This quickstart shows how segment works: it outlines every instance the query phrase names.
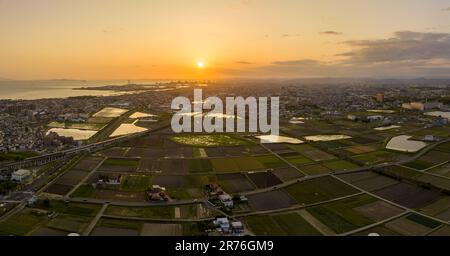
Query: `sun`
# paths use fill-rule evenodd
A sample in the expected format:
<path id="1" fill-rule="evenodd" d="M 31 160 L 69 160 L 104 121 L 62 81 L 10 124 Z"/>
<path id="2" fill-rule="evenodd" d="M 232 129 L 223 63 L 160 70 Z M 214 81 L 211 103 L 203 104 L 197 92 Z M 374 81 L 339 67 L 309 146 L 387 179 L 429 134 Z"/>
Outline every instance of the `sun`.
<path id="1" fill-rule="evenodd" d="M 205 67 L 205 63 L 202 61 L 198 61 L 197 64 L 197 68 L 202 69 Z"/>

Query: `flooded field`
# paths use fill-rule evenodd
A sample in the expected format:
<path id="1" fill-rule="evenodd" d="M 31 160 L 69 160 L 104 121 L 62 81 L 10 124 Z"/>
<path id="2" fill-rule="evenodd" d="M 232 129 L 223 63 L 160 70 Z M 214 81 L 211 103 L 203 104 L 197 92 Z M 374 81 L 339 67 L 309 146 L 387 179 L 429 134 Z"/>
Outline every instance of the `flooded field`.
<path id="1" fill-rule="evenodd" d="M 305 142 L 295 138 L 281 136 L 273 135 L 264 135 L 262 136 L 257 136 L 255 137 L 261 140 L 261 143 L 269 144 L 274 143 L 280 143 L 297 144 L 301 144 Z"/>
<path id="2" fill-rule="evenodd" d="M 305 136 L 305 139 L 309 141 L 315 141 L 313 142 L 324 141 L 331 141 L 348 139 L 352 138 L 352 137 L 345 135 L 316 135 L 312 136 Z"/>
<path id="3" fill-rule="evenodd" d="M 145 113 L 140 112 L 136 112 L 134 113 L 130 116 L 129 117 L 129 118 L 136 119 L 143 118 L 152 117 L 156 117 L 156 115 Z"/>
<path id="4" fill-rule="evenodd" d="M 374 130 L 381 131 L 389 130 L 399 128 L 401 128 L 401 126 L 393 125 L 388 126 L 375 128 L 374 129 Z"/>
<path id="5" fill-rule="evenodd" d="M 367 110 L 367 112 L 377 113 L 392 114 L 396 112 L 393 110 L 382 110 L 374 109 L 372 110 Z"/>
<path id="6" fill-rule="evenodd" d="M 120 125 L 110 136 L 110 137 L 114 137 L 132 134 L 142 132 L 149 130 L 148 129 L 141 127 L 135 125 L 135 124 L 137 121 L 136 119 L 136 121 L 130 124 L 126 123 Z"/>
<path id="7" fill-rule="evenodd" d="M 386 149 L 394 150 L 398 151 L 414 153 L 419 151 L 428 145 L 424 142 L 420 141 L 409 140 L 413 137 L 411 136 L 406 135 L 403 135 L 392 138 L 386 146 Z"/>
<path id="8" fill-rule="evenodd" d="M 123 114 L 129 110 L 118 108 L 106 107 L 101 110 L 93 115 L 93 117 L 100 117 L 113 118 L 121 116 Z"/>
<path id="9" fill-rule="evenodd" d="M 56 128 L 52 128 L 47 132 L 47 136 L 50 132 L 54 132 L 56 133 L 60 136 L 68 137 L 72 137 L 75 140 L 86 140 L 90 138 L 98 132 L 96 131 L 90 130 L 72 129 Z"/>
<path id="10" fill-rule="evenodd" d="M 425 113 L 425 115 L 437 117 L 441 117 L 446 118 L 450 120 L 450 112 L 438 111 L 433 111 L 435 112 L 431 112 Z"/>

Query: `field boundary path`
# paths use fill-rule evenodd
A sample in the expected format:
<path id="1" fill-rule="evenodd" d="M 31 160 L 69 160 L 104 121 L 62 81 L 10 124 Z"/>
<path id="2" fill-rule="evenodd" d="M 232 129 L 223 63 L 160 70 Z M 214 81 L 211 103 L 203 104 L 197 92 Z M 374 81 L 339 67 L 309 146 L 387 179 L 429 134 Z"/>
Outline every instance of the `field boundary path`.
<path id="1" fill-rule="evenodd" d="M 94 218 L 90 223 L 89 225 L 84 231 L 82 235 L 84 236 L 88 236 L 93 230 L 95 227 L 97 223 L 103 215 L 104 212 L 108 206 L 108 204 L 103 204 L 102 208 L 99 211 Z"/>
<path id="2" fill-rule="evenodd" d="M 87 175 L 73 188 L 66 194 L 64 198 L 67 199 L 73 193 L 83 184 L 84 184 L 86 180 L 88 180 L 97 169 L 105 162 L 107 158 L 106 157 L 102 159 L 92 171 Z"/>

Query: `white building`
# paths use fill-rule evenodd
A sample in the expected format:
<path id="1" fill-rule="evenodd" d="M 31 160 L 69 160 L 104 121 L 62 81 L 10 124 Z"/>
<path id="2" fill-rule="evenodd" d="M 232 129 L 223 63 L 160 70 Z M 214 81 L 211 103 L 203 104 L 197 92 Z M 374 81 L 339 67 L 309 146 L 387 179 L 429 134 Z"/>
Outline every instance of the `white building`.
<path id="1" fill-rule="evenodd" d="M 17 182 L 21 182 L 21 183 L 31 178 L 31 174 L 32 174 L 30 170 L 20 169 L 12 173 L 11 178 L 11 180 Z"/>
<path id="2" fill-rule="evenodd" d="M 228 219 L 229 218 L 224 217 L 222 218 L 218 218 L 212 223 L 217 227 L 217 231 L 224 233 L 228 233 L 230 230 L 230 223 Z"/>
<path id="3" fill-rule="evenodd" d="M 219 194 L 219 199 L 224 206 L 229 208 L 233 208 L 233 206 L 234 206 L 232 197 L 228 194 L 221 194 L 220 196 Z"/>

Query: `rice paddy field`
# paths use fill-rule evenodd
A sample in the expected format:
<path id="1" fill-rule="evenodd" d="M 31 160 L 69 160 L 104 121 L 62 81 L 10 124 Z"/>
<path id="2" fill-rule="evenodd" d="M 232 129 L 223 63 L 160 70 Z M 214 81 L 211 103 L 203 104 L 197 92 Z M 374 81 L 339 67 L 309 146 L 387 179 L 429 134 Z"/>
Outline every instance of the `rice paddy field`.
<path id="1" fill-rule="evenodd" d="M 179 218 L 188 219 L 198 219 L 207 218 L 213 215 L 212 214 L 209 209 L 205 207 L 201 204 L 187 204 L 189 205 L 169 206 L 161 206 L 139 207 L 113 206 L 109 206 L 105 211 L 105 215 L 111 216 L 128 217 L 133 217 L 151 219 L 181 219 Z"/>
<path id="2" fill-rule="evenodd" d="M 190 135 L 174 136 L 170 137 L 171 140 L 177 143 L 184 145 L 196 147 L 204 147 L 227 146 L 236 146 L 249 145 L 250 142 L 240 139 L 230 135 L 218 134 L 212 135 Z"/>
<path id="3" fill-rule="evenodd" d="M 450 232 L 445 222 L 450 221 L 449 196 L 442 192 L 450 187 L 450 143 L 444 143 L 424 153 L 419 157 L 409 160 L 414 155 L 383 149 L 390 138 L 415 129 L 411 136 L 426 134 L 442 135 L 447 129 L 420 129 L 405 124 L 398 128 L 385 130 L 373 130 L 370 124 L 356 123 L 345 120 L 334 120 L 304 119 L 301 124 L 289 124 L 282 127 L 283 135 L 306 142 L 301 144 L 278 143 L 262 144 L 255 138 L 256 134 L 245 136 L 237 134 L 175 134 L 168 130 L 157 131 L 85 156 L 59 176 L 54 182 L 45 189 L 45 195 L 56 199 L 44 204 L 42 199 L 32 207 L 23 209 L 0 223 L 0 235 L 63 235 L 86 232 L 92 221 L 102 208 L 102 203 L 108 202 L 98 221 L 90 231 L 90 235 L 152 236 L 157 235 L 203 235 L 205 227 L 219 213 L 204 203 L 207 198 L 204 187 L 215 183 L 232 196 L 245 196 L 248 201 L 235 202 L 235 208 L 228 212 L 243 222 L 250 233 L 257 235 L 304 236 L 343 235 L 367 235 L 371 232 L 383 235 L 438 235 Z M 153 184 L 164 187 L 170 203 L 160 202 L 149 202 L 145 193 Z M 92 185 L 105 176 L 120 177 L 120 184 L 97 186 Z M 118 113 L 106 113 L 94 117 L 99 127 L 104 124 L 100 119 L 114 119 Z M 74 190 L 69 199 L 82 203 L 69 203 L 61 200 Z M 338 137 L 316 136 L 328 134 L 340 136 Z M 410 213 L 405 209 L 411 209 L 421 214 Z M 89 199 L 99 204 L 88 204 Z M 52 212 L 57 213 L 51 217 L 47 215 Z"/>

